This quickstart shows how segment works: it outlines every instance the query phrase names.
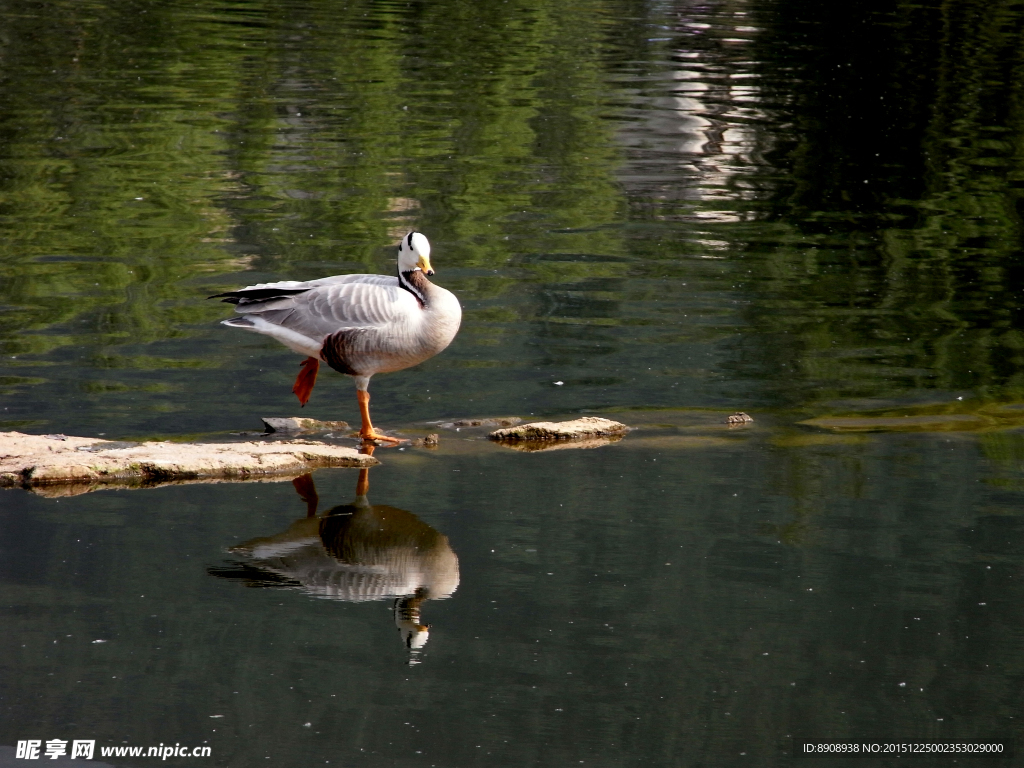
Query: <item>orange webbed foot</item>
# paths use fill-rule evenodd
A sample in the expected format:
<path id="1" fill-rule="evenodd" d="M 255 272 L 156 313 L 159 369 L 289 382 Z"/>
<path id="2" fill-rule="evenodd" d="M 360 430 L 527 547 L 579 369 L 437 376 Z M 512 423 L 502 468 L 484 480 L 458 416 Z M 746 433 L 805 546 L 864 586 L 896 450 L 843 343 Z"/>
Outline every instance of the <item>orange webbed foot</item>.
<path id="1" fill-rule="evenodd" d="M 369 441 L 381 441 L 395 443 L 408 442 L 408 439 L 398 438 L 383 435 L 374 431 L 369 432 L 360 432 L 353 435 L 360 437 L 364 442 Z"/>

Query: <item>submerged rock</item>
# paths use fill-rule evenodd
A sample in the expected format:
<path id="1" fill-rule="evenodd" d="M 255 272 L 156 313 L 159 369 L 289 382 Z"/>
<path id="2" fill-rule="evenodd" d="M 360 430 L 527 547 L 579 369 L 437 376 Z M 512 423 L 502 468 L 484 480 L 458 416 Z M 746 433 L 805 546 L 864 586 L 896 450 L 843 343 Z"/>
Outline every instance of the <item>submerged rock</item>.
<path id="1" fill-rule="evenodd" d="M 840 431 L 942 431 L 977 430 L 986 426 L 986 420 L 982 415 L 966 414 L 933 414 L 931 415 L 821 417 L 798 422 L 804 425 Z"/>
<path id="2" fill-rule="evenodd" d="M 631 439 L 630 446 L 634 448 L 654 448 L 662 450 L 705 450 L 726 447 L 734 447 L 741 443 L 736 438 L 713 435 L 679 434 L 659 435 L 643 436 Z"/>
<path id="3" fill-rule="evenodd" d="M 433 433 L 422 437 L 409 440 L 407 445 L 410 447 L 420 447 L 434 450 L 438 448 L 440 442 L 438 433 Z"/>
<path id="4" fill-rule="evenodd" d="M 411 445 L 435 449 L 439 446 L 439 435 L 436 433 L 431 433 L 420 439 L 413 440 Z"/>
<path id="5" fill-rule="evenodd" d="M 959 398 L 954 402 L 934 403 L 897 409 L 818 417 L 798 422 L 802 425 L 825 429 L 835 432 L 893 432 L 924 431 L 939 432 L 946 431 L 985 432 L 1024 428 L 1024 402 L 994 402 L 982 400 L 963 401 Z"/>
<path id="6" fill-rule="evenodd" d="M 619 441 L 623 439 L 623 434 L 590 437 L 578 439 L 535 439 L 508 441 L 501 441 L 501 445 L 514 450 L 524 452 L 534 452 L 570 449 L 582 450 L 603 447 Z"/>
<path id="7" fill-rule="evenodd" d="M 487 435 L 490 439 L 504 443 L 550 441 L 571 441 L 607 437 L 621 438 L 629 430 L 626 425 L 611 420 L 598 417 L 584 417 L 574 420 L 562 422 L 535 422 L 509 428 L 497 430 Z"/>
<path id="8" fill-rule="evenodd" d="M 350 448 L 303 440 L 212 444 L 172 443 L 168 442 L 128 443 L 69 436 L 58 442 L 51 437 L 0 431 L 0 487 L 43 488 L 60 486 L 63 490 L 48 495 L 74 495 L 105 487 L 148 487 L 179 482 L 240 481 L 268 478 L 287 479 L 320 467 L 365 467 L 379 464 L 378 460 Z"/>
<path id="9" fill-rule="evenodd" d="M 494 417 L 490 418 L 479 418 L 461 419 L 449 422 L 445 422 L 438 424 L 439 427 L 447 429 L 454 429 L 476 427 L 509 427 L 518 424 L 523 420 L 519 417 Z"/>
<path id="10" fill-rule="evenodd" d="M 735 412 L 735 413 L 726 418 L 726 423 L 733 426 L 738 425 L 753 423 L 754 419 L 744 412 Z"/>
<path id="11" fill-rule="evenodd" d="M 313 419 L 296 417 L 279 418 L 271 417 L 263 417 L 262 420 L 268 433 L 282 432 L 286 433 L 297 432 L 309 432 L 320 431 L 343 430 L 349 427 L 348 423 L 343 421 L 322 421 Z"/>

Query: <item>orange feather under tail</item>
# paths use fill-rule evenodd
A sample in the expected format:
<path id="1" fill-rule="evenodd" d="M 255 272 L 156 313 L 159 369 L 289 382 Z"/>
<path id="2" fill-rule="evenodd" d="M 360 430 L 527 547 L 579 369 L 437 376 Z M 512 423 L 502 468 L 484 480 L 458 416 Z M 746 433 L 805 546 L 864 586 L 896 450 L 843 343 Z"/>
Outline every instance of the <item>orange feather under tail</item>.
<path id="1" fill-rule="evenodd" d="M 319 359 L 312 357 L 307 357 L 300 365 L 301 369 L 294 384 L 292 391 L 298 398 L 303 408 L 308 401 L 314 387 L 319 367 Z"/>
<path id="2" fill-rule="evenodd" d="M 309 472 L 292 480 L 293 486 L 300 497 L 307 504 L 307 517 L 313 517 L 316 515 L 319 501 L 318 496 L 313 478 Z"/>

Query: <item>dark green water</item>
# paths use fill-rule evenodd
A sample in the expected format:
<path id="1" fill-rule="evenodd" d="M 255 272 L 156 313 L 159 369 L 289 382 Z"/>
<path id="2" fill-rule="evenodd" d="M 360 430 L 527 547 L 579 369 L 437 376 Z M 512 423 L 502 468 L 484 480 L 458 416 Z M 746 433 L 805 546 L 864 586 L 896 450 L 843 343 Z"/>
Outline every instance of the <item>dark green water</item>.
<path id="1" fill-rule="evenodd" d="M 169 766 L 787 766 L 793 738 L 919 741 L 1012 739 L 1024 750 L 1024 433 L 1015 406 L 1024 401 L 1024 4 L 1020 0 L 820 3 L 798 0 L 707 2 L 493 0 L 420 2 L 0 1 L 0 428 L 117 438 L 223 437 L 299 411 L 290 391 L 299 359 L 273 341 L 218 326 L 229 310 L 204 296 L 257 281 L 394 270 L 394 242 L 413 227 L 430 236 L 438 282 L 458 294 L 466 315 L 453 347 L 419 367 L 373 380 L 375 423 L 419 435 L 431 421 L 471 416 L 606 414 L 638 428 L 621 442 L 596 449 L 525 454 L 488 444 L 481 430 L 441 431 L 441 449 L 379 450 L 367 498 L 397 531 L 367 545 L 342 514 L 325 523 L 337 536 L 274 564 L 231 548 L 264 537 L 286 548 L 305 530 L 307 507 L 289 483 L 191 485 L 50 499 L 18 490 L 0 494 L 0 748 L 27 739 L 95 739 L 98 745 L 209 744 L 211 758 L 167 760 Z M 457 589 L 420 605 L 430 640 L 414 655 L 403 646 L 388 591 L 335 571 L 333 592 L 310 573 L 339 541 L 370 559 L 420 540 L 457 558 Z M 925 430 L 838 432 L 799 421 L 880 413 L 936 417 Z M 302 415 L 354 421 L 358 415 L 350 381 L 327 371 Z M 320 514 L 354 499 L 356 470 L 316 472 Z M 735 409 L 753 414 L 753 426 L 730 431 L 720 422 Z M 101 758 L 135 768 L 156 759 Z"/>

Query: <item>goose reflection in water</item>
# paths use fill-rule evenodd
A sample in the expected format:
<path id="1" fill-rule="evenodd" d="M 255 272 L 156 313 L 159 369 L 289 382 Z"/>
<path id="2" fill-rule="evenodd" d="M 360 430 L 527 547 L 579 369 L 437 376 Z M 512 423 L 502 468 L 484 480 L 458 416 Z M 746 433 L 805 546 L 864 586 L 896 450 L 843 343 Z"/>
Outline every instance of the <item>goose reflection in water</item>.
<path id="1" fill-rule="evenodd" d="M 209 569 L 213 575 L 244 579 L 249 586 L 297 586 L 315 596 L 351 602 L 393 599 L 394 621 L 410 654 L 409 664 L 416 664 L 429 636 L 429 626 L 420 620 L 423 601 L 450 597 L 459 585 L 458 560 L 446 537 L 408 511 L 385 505 L 371 505 L 367 499 L 369 469 L 361 469 L 354 502 L 332 508 L 324 515 L 317 515 L 318 498 L 311 474 L 300 477 L 292 482 L 307 506 L 307 516 L 292 523 L 285 531 L 272 536 L 253 539 L 229 549 L 231 553 L 246 558 L 234 567 Z"/>

